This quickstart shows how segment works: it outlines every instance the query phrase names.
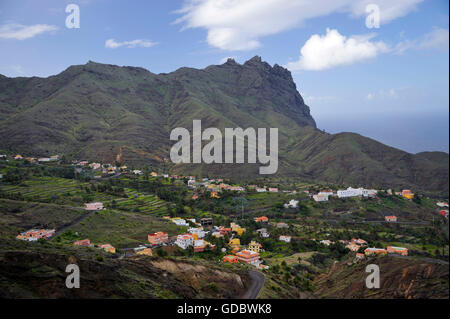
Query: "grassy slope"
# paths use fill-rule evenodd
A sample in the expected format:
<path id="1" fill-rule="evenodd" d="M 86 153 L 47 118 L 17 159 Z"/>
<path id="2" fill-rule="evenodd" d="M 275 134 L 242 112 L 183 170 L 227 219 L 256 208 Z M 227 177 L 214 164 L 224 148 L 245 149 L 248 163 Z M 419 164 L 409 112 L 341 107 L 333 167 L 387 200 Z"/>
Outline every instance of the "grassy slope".
<path id="1" fill-rule="evenodd" d="M 230 62 L 220 66 L 211 66 L 202 70 L 183 68 L 169 74 L 156 75 L 140 68 L 120 67 L 95 63 L 71 67 L 60 74 L 49 78 L 0 78 L 0 108 L 5 117 L 0 120 L 0 149 L 34 155 L 61 153 L 78 158 L 108 161 L 120 160 L 138 165 L 161 165 L 169 156 L 169 133 L 173 127 L 191 127 L 193 119 L 202 119 L 203 127 L 278 127 L 280 144 L 279 175 L 327 181 L 337 183 L 397 187 L 408 187 L 424 190 L 448 192 L 448 154 L 433 152 L 414 155 L 395 149 L 356 134 L 346 133 L 330 135 L 315 129 L 315 123 L 297 90 L 288 71 L 277 66 L 271 67 L 255 58 L 242 65 Z M 231 176 L 245 179 L 257 177 L 259 165 L 219 165 L 180 165 L 174 170 L 178 172 Z"/>

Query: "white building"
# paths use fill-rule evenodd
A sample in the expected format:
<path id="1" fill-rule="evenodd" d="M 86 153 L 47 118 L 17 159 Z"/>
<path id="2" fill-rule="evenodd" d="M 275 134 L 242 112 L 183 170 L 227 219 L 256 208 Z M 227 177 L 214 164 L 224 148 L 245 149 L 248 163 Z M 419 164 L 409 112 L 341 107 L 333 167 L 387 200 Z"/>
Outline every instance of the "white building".
<path id="1" fill-rule="evenodd" d="M 362 196 L 367 197 L 374 197 L 376 196 L 378 191 L 374 189 L 362 189 Z"/>
<path id="2" fill-rule="evenodd" d="M 333 196 L 334 194 L 332 190 L 327 190 L 323 191 L 320 191 L 319 194 L 321 194 L 329 196 Z"/>
<path id="3" fill-rule="evenodd" d="M 193 238 L 191 234 L 185 234 L 181 235 L 178 235 L 177 237 L 177 241 L 176 239 L 175 244 L 184 250 L 188 248 L 189 246 L 193 246 L 193 242 L 194 242 Z"/>
<path id="4" fill-rule="evenodd" d="M 172 222 L 174 223 L 178 226 L 189 226 L 189 224 L 185 221 L 187 220 L 181 219 L 173 219 Z"/>
<path id="5" fill-rule="evenodd" d="M 194 248 L 201 247 L 202 247 L 206 246 L 206 242 L 202 239 L 197 239 L 199 240 L 194 240 L 193 243 Z"/>
<path id="6" fill-rule="evenodd" d="M 298 206 L 299 201 L 297 200 L 293 200 L 295 199 L 291 200 L 290 199 L 289 203 L 287 203 L 283 206 L 286 208 L 297 208 Z"/>
<path id="7" fill-rule="evenodd" d="M 313 195 L 313 199 L 317 202 L 321 202 L 328 201 L 329 197 L 329 195 L 324 193 L 319 193 L 315 195 Z"/>
<path id="8" fill-rule="evenodd" d="M 356 197 L 364 195 L 363 194 L 363 189 L 361 188 L 355 189 L 351 187 L 350 187 L 345 190 L 338 190 L 337 192 L 337 196 L 340 198 Z"/>
<path id="9" fill-rule="evenodd" d="M 283 241 L 289 243 L 291 242 L 291 236 L 285 236 L 281 235 L 279 238 L 280 241 Z"/>
<path id="10" fill-rule="evenodd" d="M 218 231 L 214 231 L 210 234 L 213 236 L 217 238 L 221 238 L 225 236 Z"/>
<path id="11" fill-rule="evenodd" d="M 260 237 L 265 238 L 269 238 L 270 236 L 270 234 L 268 233 L 266 228 L 260 228 L 262 229 L 258 229 L 257 232 L 260 236 Z"/>
<path id="12" fill-rule="evenodd" d="M 93 163 L 89 164 L 89 167 L 94 170 L 96 170 L 100 169 L 102 165 L 99 163 Z"/>
<path id="13" fill-rule="evenodd" d="M 191 234 L 197 234 L 197 235 L 199 239 L 204 238 L 207 234 L 208 232 L 203 230 L 203 228 L 199 227 L 200 228 L 195 228 L 191 227 L 193 228 L 188 228 L 188 232 Z"/>
<path id="14" fill-rule="evenodd" d="M 138 175 L 143 175 L 143 172 L 140 170 L 133 170 L 133 172 L 132 170 L 133 174 Z"/>
<path id="15" fill-rule="evenodd" d="M 188 185 L 187 183 L 188 187 L 195 187 L 196 181 L 191 179 L 192 180 L 188 180 Z"/>
<path id="16" fill-rule="evenodd" d="M 320 243 L 324 245 L 328 246 L 333 243 L 329 240 L 321 240 Z"/>

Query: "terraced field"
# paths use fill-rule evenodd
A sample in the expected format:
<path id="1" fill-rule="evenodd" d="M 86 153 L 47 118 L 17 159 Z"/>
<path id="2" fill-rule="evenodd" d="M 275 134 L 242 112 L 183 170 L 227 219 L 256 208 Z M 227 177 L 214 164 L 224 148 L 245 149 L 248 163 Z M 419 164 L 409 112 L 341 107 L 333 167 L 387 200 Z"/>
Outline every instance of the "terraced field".
<path id="1" fill-rule="evenodd" d="M 25 199 L 40 202 L 50 202 L 55 196 L 64 197 L 81 191 L 79 187 L 81 184 L 87 185 L 87 183 L 81 183 L 75 180 L 52 177 L 42 177 L 40 178 L 26 181 L 19 185 L 12 185 L 2 186 L 2 191 L 9 194 L 22 195 Z"/>
<path id="2" fill-rule="evenodd" d="M 117 204 L 117 209 L 132 210 L 137 210 L 143 213 L 147 213 L 159 216 L 166 215 L 166 209 L 167 203 L 159 199 L 156 195 L 146 194 L 141 193 L 131 189 L 126 188 L 125 192 L 128 198 L 123 198 L 115 199 Z"/>
<path id="3" fill-rule="evenodd" d="M 114 201 L 116 204 L 115 209 L 131 211 L 161 216 L 166 214 L 166 209 L 167 203 L 152 194 L 145 194 L 129 188 L 124 189 L 127 197 L 120 197 L 100 192 L 92 192 L 88 194 L 84 189 L 85 186 L 89 186 L 91 184 L 69 179 L 50 177 L 42 177 L 35 179 L 26 181 L 20 185 L 10 185 L 2 186 L 3 193 L 13 195 L 21 195 L 25 200 L 29 201 L 49 203 L 53 203 L 61 205 L 68 205 L 81 208 L 86 200 L 103 202 L 106 205 L 111 205 Z"/>

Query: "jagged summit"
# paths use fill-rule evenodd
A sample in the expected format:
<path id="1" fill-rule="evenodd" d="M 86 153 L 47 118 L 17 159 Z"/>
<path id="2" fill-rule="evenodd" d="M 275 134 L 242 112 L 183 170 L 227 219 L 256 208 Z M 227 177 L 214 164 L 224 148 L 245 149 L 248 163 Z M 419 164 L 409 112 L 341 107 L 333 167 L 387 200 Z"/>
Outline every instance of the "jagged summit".
<path id="1" fill-rule="evenodd" d="M 232 65 L 240 65 L 234 60 L 236 59 L 230 58 L 228 58 L 226 62 L 223 64 Z"/>

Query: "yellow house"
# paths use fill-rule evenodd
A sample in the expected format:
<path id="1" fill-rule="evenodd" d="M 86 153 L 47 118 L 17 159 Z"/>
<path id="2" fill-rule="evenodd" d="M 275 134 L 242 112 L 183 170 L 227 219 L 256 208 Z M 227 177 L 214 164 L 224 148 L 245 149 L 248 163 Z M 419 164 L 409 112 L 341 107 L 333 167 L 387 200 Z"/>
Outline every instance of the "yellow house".
<path id="1" fill-rule="evenodd" d="M 145 249 L 141 249 L 136 251 L 136 255 L 143 255 L 152 256 L 152 252 L 151 248 L 143 248 Z"/>
<path id="2" fill-rule="evenodd" d="M 108 244 L 102 244 L 104 245 L 99 245 L 100 248 L 105 250 L 107 252 L 111 253 L 115 253 L 116 251 L 116 250 L 112 245 Z"/>
<path id="3" fill-rule="evenodd" d="M 248 246 L 248 249 L 247 250 L 259 253 L 261 250 L 261 244 L 258 243 L 254 241 L 251 241 Z"/>
<path id="4" fill-rule="evenodd" d="M 232 231 L 236 232 L 239 236 L 243 234 L 242 233 L 246 231 L 246 229 L 241 227 L 237 224 L 232 222 L 231 224 L 230 222 L 230 226 L 232 230 Z"/>
<path id="5" fill-rule="evenodd" d="M 240 246 L 240 239 L 236 238 L 232 239 L 229 242 L 229 246 L 232 247 L 236 247 Z"/>
<path id="6" fill-rule="evenodd" d="M 414 194 L 410 191 L 412 190 L 402 190 L 402 196 L 405 198 L 410 199 L 414 198 Z"/>
<path id="7" fill-rule="evenodd" d="M 210 197 L 213 198 L 220 198 L 219 194 L 215 191 L 211 192 L 211 193 Z"/>
<path id="8" fill-rule="evenodd" d="M 151 176 L 154 176 L 155 177 L 159 175 L 155 172 L 151 172 Z"/>

